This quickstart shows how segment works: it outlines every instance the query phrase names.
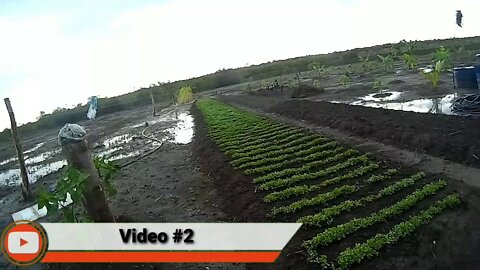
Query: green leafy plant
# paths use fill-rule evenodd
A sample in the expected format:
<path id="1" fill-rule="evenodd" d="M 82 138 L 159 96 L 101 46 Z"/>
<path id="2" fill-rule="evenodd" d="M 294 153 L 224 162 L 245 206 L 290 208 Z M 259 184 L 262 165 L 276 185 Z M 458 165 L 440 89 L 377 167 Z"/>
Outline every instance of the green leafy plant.
<path id="1" fill-rule="evenodd" d="M 362 56 L 358 56 L 359 62 L 361 63 L 361 67 L 362 75 L 366 75 L 364 74 L 368 72 L 368 71 L 372 69 L 372 63 L 370 62 L 369 55 L 367 55 L 363 57 Z"/>
<path id="2" fill-rule="evenodd" d="M 411 216 L 408 220 L 402 222 L 393 227 L 388 233 L 380 233 L 363 243 L 358 243 L 353 247 L 348 248 L 341 252 L 337 260 L 340 269 L 347 269 L 352 265 L 360 262 L 367 258 L 373 257 L 379 254 L 378 250 L 388 245 L 390 245 L 409 235 L 422 225 L 428 223 L 437 215 L 446 209 L 455 207 L 461 203 L 459 194 L 455 193 L 435 202 L 433 205 L 422 211 L 419 214 Z M 325 261 L 325 257 L 319 256 L 322 260 L 318 261 L 321 263 Z M 312 255 L 316 258 L 315 254 Z"/>
<path id="3" fill-rule="evenodd" d="M 442 71 L 446 70 L 452 67 L 452 65 L 451 54 L 449 50 L 442 46 L 434 53 L 433 54 L 432 59 L 434 63 L 442 62 Z"/>
<path id="4" fill-rule="evenodd" d="M 379 80 L 375 80 L 372 85 L 373 89 L 377 90 L 381 90 L 385 89 L 385 87 L 381 81 Z"/>
<path id="5" fill-rule="evenodd" d="M 346 185 L 333 189 L 332 191 L 320 194 L 312 198 L 306 198 L 292 203 L 286 206 L 276 207 L 271 210 L 271 216 L 276 216 L 282 214 L 294 213 L 304 208 L 317 205 L 321 205 L 338 197 L 343 195 L 350 194 L 356 191 L 358 191 L 359 187 L 358 185 Z"/>
<path id="6" fill-rule="evenodd" d="M 328 76 L 329 73 L 325 65 L 321 65 L 321 64 L 317 62 L 313 62 L 308 65 L 308 69 L 316 72 L 317 78 L 323 78 L 327 76 Z"/>
<path id="7" fill-rule="evenodd" d="M 388 196 L 392 195 L 413 185 L 418 181 L 424 178 L 425 174 L 423 173 L 419 173 L 409 177 L 398 181 L 393 184 L 386 187 L 381 190 L 376 194 L 369 195 L 356 200 L 348 200 L 336 205 L 322 209 L 319 213 L 312 215 L 302 217 L 296 222 L 300 222 L 308 226 L 320 226 L 326 224 L 330 224 L 333 220 L 334 217 L 360 207 Z M 376 182 L 385 180 L 391 177 L 391 171 L 387 171 L 385 174 L 371 176 L 376 178 Z"/>
<path id="8" fill-rule="evenodd" d="M 329 186 L 340 183 L 340 182 L 357 178 L 367 174 L 379 168 L 379 165 L 375 163 L 370 163 L 358 167 L 353 170 L 348 171 L 347 173 L 322 181 L 322 183 L 313 185 L 299 185 L 287 188 L 283 190 L 279 191 L 273 192 L 265 196 L 264 201 L 267 202 L 273 202 L 286 199 L 293 197 L 302 196 L 312 192 L 317 191 Z"/>
<path id="9" fill-rule="evenodd" d="M 84 197 L 85 185 L 89 175 L 85 174 L 70 166 L 67 166 L 59 180 L 57 181 L 56 188 L 53 192 L 48 192 L 44 190 L 41 190 L 38 195 L 38 208 L 40 209 L 46 207 L 48 216 L 58 214 L 60 206 L 62 206 L 61 211 L 66 222 L 77 222 L 90 221 L 90 220 L 86 213 L 77 207 L 79 204 L 83 204 L 85 199 Z M 102 184 L 108 196 L 112 196 L 116 194 L 116 190 L 111 180 L 116 172 L 120 169 L 120 166 L 103 158 L 95 157 L 93 161 L 102 181 Z M 73 203 L 67 206 L 66 203 L 68 195 L 70 196 Z"/>
<path id="10" fill-rule="evenodd" d="M 86 181 L 89 175 L 84 174 L 72 167 L 68 166 L 58 181 L 54 192 L 48 192 L 42 189 L 38 195 L 38 208 L 40 209 L 46 207 L 48 215 L 54 215 L 58 213 L 61 206 L 63 206 L 62 211 L 65 222 L 77 222 L 82 218 L 78 216 L 86 217 L 85 213 L 77 211 L 74 205 L 83 203 L 84 199 L 85 199 L 83 194 Z M 67 206 L 65 204 L 65 203 L 69 194 L 73 203 Z"/>
<path id="11" fill-rule="evenodd" d="M 341 75 L 339 79 L 339 83 L 344 86 L 348 86 L 346 85 L 350 84 L 351 80 L 350 77 L 344 74 L 345 75 Z"/>
<path id="12" fill-rule="evenodd" d="M 422 75 L 428 80 L 429 80 L 433 88 L 437 88 L 439 84 L 440 80 L 440 76 L 441 72 L 443 69 L 444 62 L 443 61 L 439 61 L 437 62 L 436 63 L 434 69 L 429 72 L 422 72 Z"/>
<path id="13" fill-rule="evenodd" d="M 105 157 L 94 157 L 94 159 L 93 160 L 98 173 L 103 182 L 103 186 L 106 192 L 107 196 L 113 197 L 112 196 L 116 195 L 117 191 L 112 181 L 113 176 L 122 168 L 119 165 L 112 161 L 108 161 Z"/>
<path id="14" fill-rule="evenodd" d="M 342 159 L 358 155 L 359 154 L 358 150 L 350 149 L 349 150 L 341 152 L 331 157 L 326 158 L 319 160 L 311 161 L 306 163 L 300 167 L 290 168 L 285 169 L 277 172 L 271 173 L 263 177 L 259 177 L 254 179 L 254 183 L 261 183 L 267 181 L 271 181 L 277 179 L 288 177 L 292 175 L 300 174 L 308 172 L 313 169 L 318 168 L 327 164 L 342 160 Z"/>
<path id="15" fill-rule="evenodd" d="M 418 61 L 414 55 L 410 53 L 405 53 L 403 54 L 404 62 L 409 70 L 413 70 L 414 69 L 418 66 Z"/>
<path id="16" fill-rule="evenodd" d="M 418 45 L 417 41 L 411 41 L 407 42 L 404 38 L 403 40 L 399 42 L 400 50 L 403 54 L 408 54 L 413 55 L 414 50 L 417 46 Z"/>
<path id="17" fill-rule="evenodd" d="M 363 228 L 368 227 L 376 223 L 384 221 L 388 218 L 400 214 L 414 206 L 420 201 L 431 195 L 435 194 L 442 188 L 446 186 L 446 181 L 441 180 L 426 185 L 422 188 L 417 190 L 410 195 L 392 205 L 382 209 L 375 213 L 367 217 L 353 219 L 343 224 L 333 227 L 331 227 L 318 234 L 310 240 L 304 242 L 303 246 L 308 249 L 315 249 L 320 246 L 326 246 L 334 242 L 344 238 L 348 235 Z"/>
<path id="18" fill-rule="evenodd" d="M 378 57 L 382 63 L 385 71 L 393 71 L 394 69 L 394 60 L 392 56 L 393 55 L 388 55 L 384 57 L 385 56 L 379 55 L 378 56 Z"/>
<path id="19" fill-rule="evenodd" d="M 263 184 L 258 187 L 262 190 L 271 190 L 288 187 L 299 182 L 301 182 L 327 176 L 356 165 L 367 163 L 370 161 L 366 155 L 361 155 L 363 156 L 354 157 L 347 160 L 346 161 L 321 170 L 309 173 L 306 172 L 301 174 L 297 174 L 292 176 L 288 178 L 275 179 L 278 176 L 272 174 L 266 175 L 268 176 L 272 175 L 272 178 L 276 180 L 271 180 Z"/>

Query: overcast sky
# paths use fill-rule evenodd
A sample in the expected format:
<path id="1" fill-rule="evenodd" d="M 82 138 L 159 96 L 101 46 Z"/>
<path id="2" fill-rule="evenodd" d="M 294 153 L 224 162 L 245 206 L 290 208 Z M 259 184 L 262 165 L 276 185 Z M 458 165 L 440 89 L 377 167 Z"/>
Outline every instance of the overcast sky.
<path id="1" fill-rule="evenodd" d="M 172 81 L 210 73 L 222 68 L 229 68 L 311 54 L 317 54 L 353 48 L 406 40 L 460 37 L 480 35 L 480 0 L 348 0 L 326 1 L 312 0 L 270 1 L 254 0 L 182 1 L 86 0 L 82 1 L 14 0 L 0 0 L 0 98 L 10 97 L 17 116 L 17 122 L 24 123 L 34 120 L 41 111 L 51 112 L 55 107 L 64 107 L 86 102 L 89 96 L 96 95 L 104 97 L 122 94 L 161 81 Z M 455 29 L 455 12 L 458 8 L 464 13 L 464 29 Z M 0 116 L 0 131 L 9 125 L 7 111 L 1 103 Z"/>

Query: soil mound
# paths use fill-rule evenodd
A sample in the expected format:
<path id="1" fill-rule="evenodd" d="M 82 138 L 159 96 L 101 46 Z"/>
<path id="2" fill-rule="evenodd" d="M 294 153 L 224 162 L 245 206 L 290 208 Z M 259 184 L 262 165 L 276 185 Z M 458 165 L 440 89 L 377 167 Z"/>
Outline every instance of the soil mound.
<path id="1" fill-rule="evenodd" d="M 324 89 L 316 88 L 311 86 L 305 85 L 300 85 L 293 90 L 291 96 L 293 98 L 303 98 L 318 95 L 324 92 Z"/>

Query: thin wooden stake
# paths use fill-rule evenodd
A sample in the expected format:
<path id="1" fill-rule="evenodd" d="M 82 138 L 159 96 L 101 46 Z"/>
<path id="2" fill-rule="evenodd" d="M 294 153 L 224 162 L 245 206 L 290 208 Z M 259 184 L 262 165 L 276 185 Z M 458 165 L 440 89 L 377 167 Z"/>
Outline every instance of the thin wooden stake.
<path id="1" fill-rule="evenodd" d="M 154 98 L 153 92 L 154 91 L 150 90 L 150 94 L 152 102 L 153 110 L 153 116 L 156 116 L 155 99 Z"/>
<path id="2" fill-rule="evenodd" d="M 9 98 L 5 98 L 4 100 L 9 116 L 11 124 L 11 130 L 14 141 L 14 144 L 16 149 L 18 161 L 20 169 L 20 173 L 22 178 L 22 185 L 21 183 L 22 191 L 22 195 L 25 200 L 29 200 L 33 199 L 33 197 L 28 177 L 26 169 L 25 164 L 22 147 L 19 137 L 18 132 L 17 125 L 12 107 Z"/>

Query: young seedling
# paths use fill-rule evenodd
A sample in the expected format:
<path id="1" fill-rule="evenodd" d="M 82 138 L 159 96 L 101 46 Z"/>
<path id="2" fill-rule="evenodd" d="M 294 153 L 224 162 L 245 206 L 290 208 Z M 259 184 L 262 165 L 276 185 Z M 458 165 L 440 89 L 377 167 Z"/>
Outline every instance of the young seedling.
<path id="1" fill-rule="evenodd" d="M 377 90 L 381 90 L 385 89 L 385 87 L 382 82 L 383 81 L 381 81 L 377 79 L 373 82 L 372 86 L 373 88 L 373 89 Z"/>
<path id="2" fill-rule="evenodd" d="M 440 74 L 443 69 L 444 61 L 437 61 L 435 65 L 435 68 L 429 72 L 422 72 L 423 76 L 431 82 L 432 88 L 437 88 L 440 81 Z"/>
<path id="3" fill-rule="evenodd" d="M 412 70 L 416 68 L 418 64 L 418 61 L 413 54 L 409 53 L 404 53 L 403 55 L 404 61 L 406 65 L 409 70 Z"/>
<path id="4" fill-rule="evenodd" d="M 348 76 L 344 74 L 345 75 L 341 75 L 339 79 L 339 83 L 343 86 L 347 86 L 351 81 L 351 78 Z"/>
<path id="5" fill-rule="evenodd" d="M 442 69 L 442 71 L 447 70 L 447 69 L 452 67 L 451 56 L 451 54 L 449 50 L 442 46 L 434 53 L 433 54 L 432 59 L 434 63 L 443 62 Z"/>

